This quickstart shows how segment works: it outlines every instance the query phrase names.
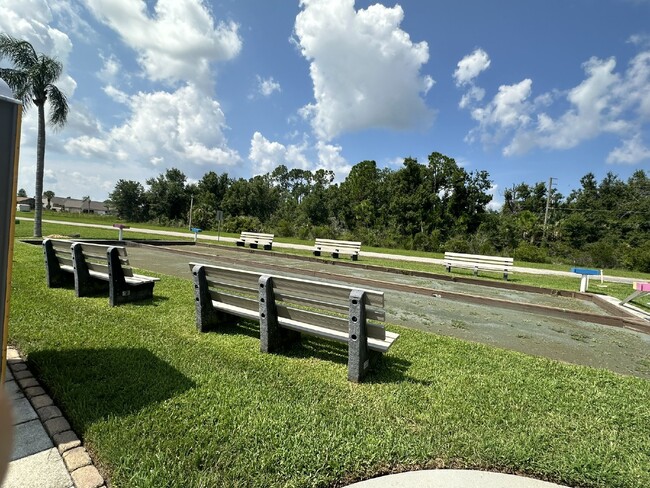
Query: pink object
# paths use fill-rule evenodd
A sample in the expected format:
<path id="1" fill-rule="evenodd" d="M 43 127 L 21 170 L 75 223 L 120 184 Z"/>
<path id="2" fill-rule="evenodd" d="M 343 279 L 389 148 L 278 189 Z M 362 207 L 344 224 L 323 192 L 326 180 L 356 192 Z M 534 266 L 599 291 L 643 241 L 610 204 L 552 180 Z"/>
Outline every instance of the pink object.
<path id="1" fill-rule="evenodd" d="M 639 282 L 635 282 L 634 285 L 634 289 L 638 291 L 649 292 L 650 292 L 650 283 L 646 282 L 641 283 Z"/>

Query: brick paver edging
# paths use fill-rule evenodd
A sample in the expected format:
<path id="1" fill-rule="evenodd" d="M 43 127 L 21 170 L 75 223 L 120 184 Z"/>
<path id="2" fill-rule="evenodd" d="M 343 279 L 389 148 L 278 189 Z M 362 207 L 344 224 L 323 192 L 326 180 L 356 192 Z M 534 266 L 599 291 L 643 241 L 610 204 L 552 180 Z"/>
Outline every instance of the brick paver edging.
<path id="1" fill-rule="evenodd" d="M 7 347 L 7 363 L 11 370 L 16 381 L 32 405 L 53 443 L 57 448 L 63 459 L 64 463 L 70 474 L 76 488 L 106 488 L 107 484 L 93 463 L 88 453 L 77 436 L 71 429 L 69 424 L 51 398 L 40 385 L 28 369 L 26 362 L 19 354 L 15 348 Z"/>

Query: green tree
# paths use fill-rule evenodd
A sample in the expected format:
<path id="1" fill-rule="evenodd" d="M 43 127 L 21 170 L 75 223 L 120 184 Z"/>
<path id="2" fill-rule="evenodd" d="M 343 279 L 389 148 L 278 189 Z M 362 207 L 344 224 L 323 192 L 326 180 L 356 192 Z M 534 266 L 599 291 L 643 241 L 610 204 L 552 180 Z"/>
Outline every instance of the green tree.
<path id="1" fill-rule="evenodd" d="M 117 212 L 118 218 L 132 222 L 139 222 L 147 219 L 147 203 L 143 186 L 137 181 L 119 179 L 113 192 L 109 194 L 112 208 Z"/>
<path id="2" fill-rule="evenodd" d="M 18 190 L 17 195 L 19 197 L 27 197 L 27 194 L 25 189 L 22 188 Z"/>
<path id="3" fill-rule="evenodd" d="M 55 194 L 53 191 L 50 190 L 43 192 L 43 196 L 46 198 L 47 204 L 46 208 L 49 210 L 50 208 L 51 210 L 51 200 L 54 198 Z"/>
<path id="4" fill-rule="evenodd" d="M 146 182 L 150 187 L 147 193 L 147 198 L 152 216 L 160 221 L 165 220 L 179 222 L 186 222 L 189 215 L 190 199 L 190 192 L 186 187 L 186 177 L 184 173 L 176 168 L 171 168 L 157 178 L 151 178 Z"/>
<path id="5" fill-rule="evenodd" d="M 45 127 L 45 102 L 50 101 L 49 123 L 54 127 L 63 127 L 66 123 L 68 112 L 68 104 L 64 93 L 54 85 L 62 73 L 63 67 L 60 62 L 42 53 L 37 53 L 34 48 L 29 42 L 17 39 L 5 34 L 0 34 L 0 60 L 7 57 L 11 62 L 14 68 L 0 68 L 0 78 L 4 80 L 13 92 L 14 96 L 23 103 L 25 109 L 29 108 L 32 103 L 37 106 L 38 114 L 37 159 L 36 167 L 34 237 L 42 237 L 42 203 L 46 136 Z"/>

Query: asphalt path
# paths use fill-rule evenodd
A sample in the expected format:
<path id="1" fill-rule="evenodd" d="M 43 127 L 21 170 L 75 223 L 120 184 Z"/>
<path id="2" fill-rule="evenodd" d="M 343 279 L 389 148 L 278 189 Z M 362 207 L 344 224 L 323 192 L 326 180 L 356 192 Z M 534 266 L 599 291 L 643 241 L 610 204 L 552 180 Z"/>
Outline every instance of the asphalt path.
<path id="1" fill-rule="evenodd" d="M 372 258 L 416 262 L 429 264 L 444 265 L 443 259 L 373 252 L 369 251 L 361 251 L 360 256 Z M 139 233 L 172 237 L 180 237 L 185 238 L 192 237 L 193 233 L 186 231 L 173 231 L 155 230 L 138 227 L 131 227 L 128 229 L 123 229 L 125 239 L 131 233 Z M 577 278 L 576 274 L 569 271 L 562 271 L 514 266 L 511 269 L 513 273 L 519 273 L 549 275 Z M 44 223 L 60 224 L 65 225 L 113 230 L 118 233 L 117 229 L 108 225 L 92 224 L 53 220 L 43 220 Z M 234 242 L 238 239 L 236 238 L 198 234 L 198 242 L 209 242 L 213 241 L 230 242 Z M 311 251 L 313 246 L 278 242 L 273 243 L 274 248 L 283 248 L 304 250 Z M 629 283 L 641 280 L 630 278 L 604 275 L 603 280 L 608 282 Z M 35 219 L 23 217 L 17 217 L 18 220 L 32 221 Z M 595 280 L 601 277 L 594 277 Z"/>

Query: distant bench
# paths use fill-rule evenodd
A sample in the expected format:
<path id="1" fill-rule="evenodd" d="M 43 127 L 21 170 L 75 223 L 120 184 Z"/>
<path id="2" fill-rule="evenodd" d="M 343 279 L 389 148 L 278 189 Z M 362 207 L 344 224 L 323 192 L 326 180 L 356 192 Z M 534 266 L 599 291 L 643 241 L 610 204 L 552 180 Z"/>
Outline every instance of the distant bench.
<path id="1" fill-rule="evenodd" d="M 270 234 L 249 232 L 241 232 L 239 240 L 235 242 L 237 246 L 244 246 L 249 245 L 250 248 L 257 248 L 261 245 L 264 250 L 271 250 L 274 236 L 274 234 Z"/>
<path id="2" fill-rule="evenodd" d="M 360 252 L 361 242 L 346 241 L 327 239 L 320 239 L 316 238 L 313 253 L 316 256 L 320 256 L 322 252 L 330 252 L 333 258 L 338 258 L 340 254 L 349 254 L 354 262 L 357 260 Z"/>
<path id="3" fill-rule="evenodd" d="M 299 340 L 302 333 L 348 344 L 348 380 L 359 383 L 367 373 L 371 360 L 388 351 L 399 335 L 385 330 L 382 323 L 385 319 L 384 293 L 334 284 L 270 275 L 254 272 L 195 263 L 190 263 L 194 281 L 197 328 L 202 332 L 224 324 L 236 322 L 236 317 L 259 321 L 260 331 L 261 351 L 266 353 L 275 351 L 286 345 Z"/>
<path id="4" fill-rule="evenodd" d="M 479 270 L 491 271 L 503 273 L 503 278 L 507 281 L 510 269 L 513 265 L 513 258 L 507 257 L 493 256 L 477 255 L 449 252 L 445 252 L 444 257 L 445 266 L 448 272 L 451 272 L 452 267 L 457 268 L 468 268 L 473 270 L 474 275 L 478 275 Z"/>
<path id="5" fill-rule="evenodd" d="M 154 285 L 158 278 L 135 274 L 130 266 L 125 247 L 54 239 L 44 239 L 43 244 L 45 259 L 47 286 L 51 288 L 64 286 L 70 282 L 74 282 L 76 296 L 80 297 L 93 295 L 109 290 L 109 306 L 116 306 L 123 303 L 145 299 L 152 298 Z"/>
<path id="6" fill-rule="evenodd" d="M 633 288 L 635 291 L 620 302 L 620 305 L 623 305 L 632 300 L 639 297 L 650 293 L 650 283 L 646 282 L 633 282 Z"/>
<path id="7" fill-rule="evenodd" d="M 589 280 L 590 276 L 596 276 L 602 274 L 601 270 L 584 268 L 579 268 L 575 267 L 571 268 L 571 272 L 581 275 L 580 292 L 586 292 L 588 288 L 589 284 Z"/>

